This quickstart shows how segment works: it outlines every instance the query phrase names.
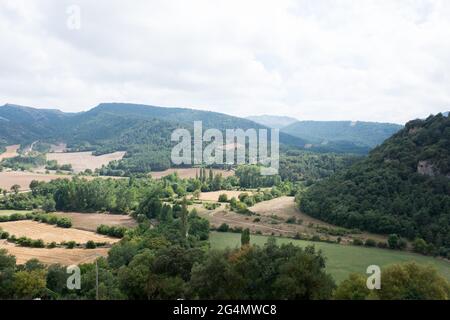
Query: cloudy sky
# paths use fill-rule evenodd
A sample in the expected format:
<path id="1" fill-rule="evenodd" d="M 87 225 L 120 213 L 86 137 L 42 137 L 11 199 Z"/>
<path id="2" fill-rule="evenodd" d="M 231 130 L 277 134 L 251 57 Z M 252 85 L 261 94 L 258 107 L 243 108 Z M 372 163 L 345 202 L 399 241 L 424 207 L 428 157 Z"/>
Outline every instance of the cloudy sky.
<path id="1" fill-rule="evenodd" d="M 58 108 L 65 111 L 87 110 L 101 102 L 131 102 L 167 106 L 180 106 L 217 111 L 240 116 L 259 114 L 289 115 L 299 119 L 332 120 L 365 120 L 403 123 L 410 119 L 450 109 L 450 0 L 276 0 L 272 1 L 196 0 L 187 1 L 111 0 L 0 0 L 0 104 L 11 103 L 40 107 Z"/>

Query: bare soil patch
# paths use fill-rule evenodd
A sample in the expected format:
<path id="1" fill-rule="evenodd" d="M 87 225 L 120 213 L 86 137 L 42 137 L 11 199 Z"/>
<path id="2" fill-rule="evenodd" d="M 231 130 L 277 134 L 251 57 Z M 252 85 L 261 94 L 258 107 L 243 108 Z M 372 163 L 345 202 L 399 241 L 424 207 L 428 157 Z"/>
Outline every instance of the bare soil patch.
<path id="1" fill-rule="evenodd" d="M 87 169 L 94 170 L 108 164 L 110 161 L 121 160 L 125 156 L 126 152 L 116 152 L 99 156 L 95 156 L 90 152 L 65 152 L 61 153 L 47 153 L 47 160 L 56 160 L 58 164 L 62 165 L 67 164 L 72 165 L 73 171 L 76 173 L 82 172 Z"/>
<path id="2" fill-rule="evenodd" d="M 20 145 L 12 145 L 6 147 L 6 151 L 4 153 L 0 154 L 0 161 L 4 160 L 2 159 L 12 158 L 18 156 L 18 154 L 17 152 L 20 147 Z"/>
<path id="3" fill-rule="evenodd" d="M 177 172 L 179 177 L 183 179 L 195 178 L 195 177 L 200 175 L 200 169 L 198 168 L 172 168 L 174 169 L 170 169 L 163 171 L 159 171 L 151 172 L 150 175 L 155 179 L 160 179 L 173 173 Z M 231 171 L 214 169 L 213 172 L 215 174 L 222 174 L 223 177 L 233 176 L 235 171 Z M 207 170 L 207 173 L 209 173 L 209 170 Z"/>
<path id="4" fill-rule="evenodd" d="M 84 249 L 77 248 L 73 249 L 56 248 L 52 249 L 40 248 L 34 248 L 20 247 L 13 244 L 9 243 L 4 240 L 0 240 L 0 249 L 6 249 L 8 253 L 15 256 L 18 264 L 23 264 L 32 259 L 37 259 L 42 263 L 47 264 L 76 265 L 84 263 L 89 263 L 94 261 L 101 256 L 106 257 L 108 252 L 108 248 Z"/>
<path id="5" fill-rule="evenodd" d="M 83 244 L 91 240 L 95 242 L 102 242 L 110 244 L 120 241 L 117 239 L 101 235 L 88 231 L 80 230 L 72 228 L 67 229 L 63 228 L 59 228 L 52 225 L 41 223 L 34 221 L 24 220 L 26 221 L 17 221 L 0 223 L 0 227 L 11 235 L 15 235 L 17 238 L 22 237 L 27 237 L 35 240 L 40 239 L 47 243 L 55 242 L 58 243 L 72 241 Z"/>
<path id="6" fill-rule="evenodd" d="M 78 213 L 71 212 L 69 213 L 55 213 L 57 214 L 71 219 L 72 223 L 72 228 L 89 231 L 96 231 L 97 227 L 101 225 L 114 226 L 122 226 L 130 228 L 134 227 L 138 224 L 133 218 L 127 215 L 100 214 L 96 214 Z"/>

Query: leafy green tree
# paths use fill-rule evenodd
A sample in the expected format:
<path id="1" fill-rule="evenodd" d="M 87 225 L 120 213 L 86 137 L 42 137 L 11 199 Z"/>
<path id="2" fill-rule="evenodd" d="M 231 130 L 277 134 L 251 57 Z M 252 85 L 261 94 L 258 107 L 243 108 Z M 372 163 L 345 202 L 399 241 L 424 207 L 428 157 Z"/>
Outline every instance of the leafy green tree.
<path id="1" fill-rule="evenodd" d="M 56 204 L 55 200 L 51 197 L 47 197 L 44 201 L 42 208 L 45 212 L 49 213 L 50 212 L 55 212 L 56 210 Z"/>
<path id="2" fill-rule="evenodd" d="M 244 229 L 241 235 L 241 246 L 245 246 L 250 244 L 250 231 L 247 227 L 246 229 Z"/>
<path id="3" fill-rule="evenodd" d="M 340 283 L 336 290 L 334 294 L 334 299 L 341 300 L 364 300 L 368 298 L 371 292 L 367 287 L 366 283 L 367 279 L 363 275 L 359 274 L 351 274 L 348 278 Z"/>
<path id="4" fill-rule="evenodd" d="M 28 299 L 39 298 L 45 294 L 46 284 L 46 274 L 45 270 L 35 270 L 33 271 L 19 271 L 14 274 L 14 296 L 19 299 Z"/>

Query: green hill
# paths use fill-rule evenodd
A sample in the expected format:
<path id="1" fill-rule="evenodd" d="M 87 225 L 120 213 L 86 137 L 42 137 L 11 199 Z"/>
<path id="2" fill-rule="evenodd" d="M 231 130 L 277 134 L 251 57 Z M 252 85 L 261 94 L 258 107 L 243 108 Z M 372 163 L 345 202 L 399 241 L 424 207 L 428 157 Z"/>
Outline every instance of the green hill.
<path id="1" fill-rule="evenodd" d="M 178 128 L 185 128 L 192 131 L 194 121 L 202 121 L 204 130 L 211 128 L 216 128 L 223 131 L 227 129 L 263 129 L 267 127 L 248 120 L 219 113 L 181 108 L 167 108 L 142 105 L 119 103 L 104 103 L 86 112 L 70 114 L 54 110 L 45 110 L 13 105 L 6 105 L 0 108 L 0 145 L 15 144 L 30 144 L 34 141 L 49 142 L 63 141 L 67 143 L 69 148 L 78 151 L 93 151 L 97 154 L 107 153 L 115 151 L 127 151 L 126 158 L 119 163 L 113 165 L 114 173 L 133 172 L 146 172 L 150 170 L 163 170 L 171 167 L 170 156 L 172 145 L 170 137 L 172 132 Z M 302 147 L 307 143 L 303 140 L 285 133 L 280 133 L 280 143 L 295 147 Z"/>
<path id="2" fill-rule="evenodd" d="M 450 119 L 440 114 L 424 120 L 415 120 L 410 122 L 399 132 L 371 152 L 369 157 L 353 165 L 348 169 L 312 186 L 300 199 L 300 209 L 312 216 L 331 223 L 350 228 L 357 228 L 377 233 L 390 234 L 395 233 L 410 239 L 421 238 L 433 246 L 431 252 L 448 255 L 450 244 Z"/>
<path id="3" fill-rule="evenodd" d="M 323 149 L 329 144 L 334 146 L 337 141 L 342 145 L 352 146 L 357 146 L 371 149 L 380 144 L 386 139 L 390 137 L 401 129 L 401 125 L 386 123 L 363 122 L 339 121 L 299 121 L 283 128 L 282 131 L 297 137 L 307 140 L 316 145 L 320 145 Z"/>

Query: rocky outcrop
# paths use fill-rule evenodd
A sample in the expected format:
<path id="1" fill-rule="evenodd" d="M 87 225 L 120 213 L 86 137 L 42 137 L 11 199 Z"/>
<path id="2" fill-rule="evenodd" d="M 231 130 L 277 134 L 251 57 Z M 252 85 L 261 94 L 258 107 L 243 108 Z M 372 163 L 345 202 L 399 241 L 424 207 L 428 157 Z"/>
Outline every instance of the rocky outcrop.
<path id="1" fill-rule="evenodd" d="M 435 168 L 431 161 L 426 160 L 424 161 L 419 161 L 417 169 L 417 172 L 420 174 L 429 176 L 433 177 L 437 175 L 439 175 L 439 170 Z"/>

